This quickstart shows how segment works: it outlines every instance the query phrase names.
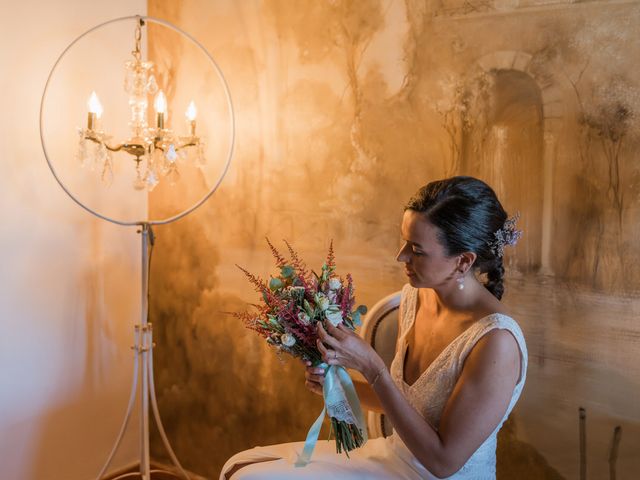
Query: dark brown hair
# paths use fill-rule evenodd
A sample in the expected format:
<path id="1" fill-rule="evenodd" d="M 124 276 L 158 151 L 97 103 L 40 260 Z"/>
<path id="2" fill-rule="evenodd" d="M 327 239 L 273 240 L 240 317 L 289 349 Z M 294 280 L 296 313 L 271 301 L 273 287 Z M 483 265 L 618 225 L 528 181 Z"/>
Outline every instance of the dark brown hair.
<path id="1" fill-rule="evenodd" d="M 477 256 L 473 268 L 487 275 L 487 281 L 484 285 L 496 298 L 501 299 L 504 292 L 504 270 L 502 257 L 498 256 L 492 252 L 489 243 L 495 239 L 495 232 L 502 228 L 508 216 L 492 188 L 481 180 L 468 176 L 456 176 L 431 182 L 421 188 L 409 201 L 404 209 L 422 213 L 438 230 L 438 238 L 448 256 L 454 256 L 466 252 L 474 252 Z"/>

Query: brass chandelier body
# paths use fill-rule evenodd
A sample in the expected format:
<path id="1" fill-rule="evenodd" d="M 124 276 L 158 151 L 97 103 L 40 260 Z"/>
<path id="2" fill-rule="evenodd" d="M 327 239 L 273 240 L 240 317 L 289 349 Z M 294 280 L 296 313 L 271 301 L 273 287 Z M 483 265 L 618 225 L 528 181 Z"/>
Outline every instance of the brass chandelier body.
<path id="1" fill-rule="evenodd" d="M 203 165 L 206 161 L 204 157 L 204 140 L 196 134 L 196 120 L 197 110 L 193 101 L 189 105 L 186 114 L 189 132 L 186 136 L 177 137 L 171 129 L 166 127 L 167 113 L 167 103 L 165 95 L 158 87 L 153 71 L 154 63 L 142 60 L 141 49 L 142 28 L 146 24 L 141 17 L 136 24 L 135 35 L 135 46 L 132 52 L 133 59 L 125 63 L 126 72 L 124 86 L 125 91 L 129 94 L 130 119 L 128 124 L 131 134 L 129 138 L 120 144 L 111 143 L 112 136 L 100 130 L 99 120 L 102 114 L 102 107 L 95 92 L 91 94 L 88 104 L 87 128 L 79 128 L 79 138 L 78 157 L 82 165 L 99 166 L 102 171 L 101 177 L 106 186 L 113 182 L 113 161 L 112 152 L 123 151 L 132 156 L 135 163 L 136 177 L 132 186 L 137 190 L 147 189 L 151 191 L 159 182 L 161 177 L 166 177 L 172 185 L 179 180 L 178 160 L 190 160 L 196 165 Z M 150 126 L 147 121 L 149 104 L 148 97 L 155 95 L 154 107 L 156 112 L 155 125 Z"/>

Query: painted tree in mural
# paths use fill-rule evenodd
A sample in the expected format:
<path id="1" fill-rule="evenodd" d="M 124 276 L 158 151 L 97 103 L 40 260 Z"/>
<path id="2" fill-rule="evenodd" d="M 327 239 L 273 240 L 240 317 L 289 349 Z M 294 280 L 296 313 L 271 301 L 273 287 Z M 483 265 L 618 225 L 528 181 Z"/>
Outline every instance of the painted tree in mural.
<path id="1" fill-rule="evenodd" d="M 447 158 L 445 161 L 445 176 L 450 176 L 459 173 L 461 164 L 462 156 L 461 144 L 462 140 L 463 116 L 463 107 L 462 99 L 464 96 L 464 86 L 457 76 L 450 71 L 442 75 L 438 83 L 440 90 L 441 96 L 433 101 L 433 108 L 441 118 L 441 125 L 447 136 Z"/>
<path id="2" fill-rule="evenodd" d="M 458 74 L 452 71 L 442 71 L 437 79 L 438 91 L 432 102 L 434 111 L 440 116 L 441 126 L 445 133 L 448 141 L 445 164 L 445 176 L 468 173 L 468 169 L 473 167 L 466 163 L 472 156 L 478 159 L 485 148 L 488 132 L 488 114 L 494 80 L 493 76 L 476 67 L 463 74 Z M 465 139 L 473 139 L 466 143 Z M 465 149 L 470 151 L 465 155 Z"/>
<path id="3" fill-rule="evenodd" d="M 602 22 L 597 24 L 586 23 L 575 33 L 570 28 L 558 29 L 558 33 L 549 36 L 548 44 L 535 55 L 533 61 L 541 75 L 563 75 L 575 95 L 577 131 L 577 150 L 580 166 L 575 178 L 576 197 L 582 200 L 574 206 L 575 232 L 563 269 L 565 275 L 577 279 L 587 277 L 595 288 L 623 289 L 639 284 L 640 277 L 634 267 L 640 260 L 640 249 L 632 240 L 634 232 L 624 228 L 625 224 L 633 229 L 636 222 L 625 222 L 625 215 L 638 209 L 640 171 L 634 154 L 639 139 L 637 134 L 640 109 L 640 95 L 632 82 L 625 77 L 627 56 L 630 49 L 639 48 L 637 39 L 626 38 L 624 32 L 634 31 L 613 23 Z"/>

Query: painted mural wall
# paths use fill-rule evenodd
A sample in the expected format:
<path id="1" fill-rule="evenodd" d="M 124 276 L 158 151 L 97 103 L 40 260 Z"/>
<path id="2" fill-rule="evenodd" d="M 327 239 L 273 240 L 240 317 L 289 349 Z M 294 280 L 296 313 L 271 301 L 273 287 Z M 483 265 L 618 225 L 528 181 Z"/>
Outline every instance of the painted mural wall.
<path id="1" fill-rule="evenodd" d="M 158 229 L 151 278 L 151 312 L 156 334 L 156 377 L 162 414 L 177 454 L 191 470 L 215 479 L 224 460 L 237 451 L 257 445 L 302 439 L 321 407 L 321 401 L 303 388 L 303 368 L 291 361 L 284 362 L 226 312 L 243 310 L 257 298 L 235 263 L 266 277 L 273 267 L 264 238 L 289 240 L 311 265 L 320 264 L 333 238 L 340 270 L 354 274 L 359 301 L 371 305 L 406 282 L 395 259 L 403 204 L 421 184 L 453 174 L 475 175 L 492 184 L 510 215 L 519 212 L 524 238 L 506 258 L 508 280 L 504 299 L 526 332 L 530 357 L 528 385 L 499 446 L 500 478 L 580 478 L 582 468 L 592 478 L 609 478 L 611 464 L 622 479 L 640 473 L 640 324 L 640 235 L 639 83 L 634 59 L 640 55 L 640 5 L 638 1 L 579 2 L 536 0 L 457 1 L 195 1 L 174 2 L 150 0 L 148 14 L 170 20 L 202 41 L 216 58 L 229 83 L 237 112 L 237 143 L 233 163 L 221 187 L 204 206 L 182 221 Z M 208 167 L 183 175 L 176 184 L 155 189 L 150 198 L 152 214 L 162 215 L 187 196 L 201 194 L 211 186 L 224 148 L 226 126 L 214 79 L 185 45 L 158 33 L 149 40 L 150 55 L 162 65 L 161 82 L 181 80 L 170 98 L 185 98 L 191 94 L 215 107 L 199 119 L 208 134 Z M 579 408 L 584 408 L 584 449 L 580 448 Z M 157 441 L 155 455 L 165 455 Z M 614 427 L 622 434 L 614 441 Z"/>

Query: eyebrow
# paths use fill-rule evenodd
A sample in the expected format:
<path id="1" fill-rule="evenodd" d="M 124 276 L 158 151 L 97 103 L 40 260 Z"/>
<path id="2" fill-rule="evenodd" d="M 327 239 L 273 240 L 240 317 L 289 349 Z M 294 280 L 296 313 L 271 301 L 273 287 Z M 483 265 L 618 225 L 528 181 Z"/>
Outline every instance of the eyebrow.
<path id="1" fill-rule="evenodd" d="M 409 243 L 414 246 L 419 247 L 419 248 L 424 250 L 424 247 L 418 243 L 414 242 L 410 240 L 406 239 L 403 238 L 403 240 Z"/>

